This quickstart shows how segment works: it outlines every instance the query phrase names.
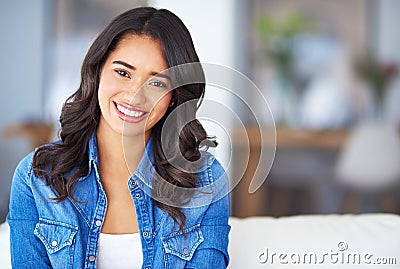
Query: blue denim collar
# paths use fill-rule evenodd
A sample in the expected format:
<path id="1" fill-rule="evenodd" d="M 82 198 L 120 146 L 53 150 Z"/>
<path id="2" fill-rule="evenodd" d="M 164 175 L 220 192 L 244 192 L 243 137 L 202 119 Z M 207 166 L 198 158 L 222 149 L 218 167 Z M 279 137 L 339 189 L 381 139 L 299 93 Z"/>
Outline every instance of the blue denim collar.
<path id="1" fill-rule="evenodd" d="M 153 153 L 153 147 L 152 138 L 151 135 L 146 145 L 145 151 L 137 168 L 131 178 L 136 176 L 143 182 L 151 182 L 152 178 L 153 164 L 154 160 Z M 88 173 L 86 177 L 81 179 L 85 179 L 91 172 L 95 165 L 97 170 L 98 166 L 98 150 L 97 143 L 96 130 L 92 135 L 89 141 L 88 146 L 88 153 L 89 161 L 88 168 Z"/>
<path id="2" fill-rule="evenodd" d="M 98 152 L 97 145 L 96 130 L 92 135 L 89 141 L 88 149 L 89 159 L 89 170 L 90 170 L 93 164 L 99 165 L 98 164 Z"/>
<path id="3" fill-rule="evenodd" d="M 154 180 L 155 167 L 154 169 L 153 142 L 151 136 L 146 145 L 145 151 L 135 172 L 132 174 L 127 183 L 129 186 L 134 181 L 148 196 L 152 196 L 152 192 Z M 209 182 L 203 181 L 203 186 L 197 186 L 198 190 L 205 193 L 198 193 L 190 199 L 189 203 L 183 206 L 188 208 L 201 206 L 209 204 L 214 200 L 217 200 L 227 193 L 225 192 L 226 186 L 226 180 L 217 180 L 211 183 Z M 100 182 L 100 177 L 98 171 L 98 157 L 96 133 L 94 132 L 89 142 L 89 169 L 88 174 L 85 178 L 89 176 L 93 168 L 93 166 L 96 174 L 96 180 Z M 202 157 L 203 159 L 204 168 L 203 173 L 212 174 L 211 165 L 215 158 L 214 156 L 206 152 Z M 186 191 L 183 187 L 181 191 Z"/>

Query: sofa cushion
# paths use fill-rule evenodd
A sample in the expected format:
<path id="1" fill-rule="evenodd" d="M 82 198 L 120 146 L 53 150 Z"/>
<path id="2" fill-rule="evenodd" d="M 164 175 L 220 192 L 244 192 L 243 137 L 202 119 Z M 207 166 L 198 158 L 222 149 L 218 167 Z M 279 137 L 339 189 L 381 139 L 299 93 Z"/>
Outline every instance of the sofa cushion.
<path id="1" fill-rule="evenodd" d="M 243 219 L 230 218 L 231 231 L 230 235 L 229 250 L 231 260 L 230 269 L 248 268 L 348 268 L 398 268 L 400 261 L 400 219 L 399 215 L 383 214 L 363 214 L 361 215 L 304 215 L 278 218 L 266 217 L 251 217 Z M 389 265 L 394 263 L 398 265 Z"/>
<path id="2" fill-rule="evenodd" d="M 11 269 L 10 252 L 9 232 L 9 227 L 7 223 L 6 222 L 1 224 L 0 225 L 0 268 L 5 269 Z"/>

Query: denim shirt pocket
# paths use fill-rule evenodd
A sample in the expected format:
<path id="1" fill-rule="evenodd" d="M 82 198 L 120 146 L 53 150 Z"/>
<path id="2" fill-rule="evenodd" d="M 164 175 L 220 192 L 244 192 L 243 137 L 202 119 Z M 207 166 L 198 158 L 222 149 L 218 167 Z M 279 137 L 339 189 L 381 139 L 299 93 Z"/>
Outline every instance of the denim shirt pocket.
<path id="1" fill-rule="evenodd" d="M 79 227 L 68 224 L 61 222 L 44 219 L 40 218 L 38 222 L 35 227 L 34 233 L 41 241 L 44 245 L 49 255 L 48 256 L 53 268 L 73 268 L 74 245 L 74 241 Z"/>
<path id="2" fill-rule="evenodd" d="M 162 238 L 162 242 L 166 255 L 165 259 L 166 268 L 183 268 L 187 261 L 191 260 L 197 248 L 204 240 L 202 232 L 200 228 L 200 224 L 184 229 L 184 233 L 180 232 L 175 232 L 167 236 Z"/>

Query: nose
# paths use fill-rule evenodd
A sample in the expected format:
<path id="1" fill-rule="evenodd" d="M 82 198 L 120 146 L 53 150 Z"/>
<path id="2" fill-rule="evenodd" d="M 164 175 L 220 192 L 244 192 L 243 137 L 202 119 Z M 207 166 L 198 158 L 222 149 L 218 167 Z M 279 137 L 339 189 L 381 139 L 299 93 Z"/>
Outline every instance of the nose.
<path id="1" fill-rule="evenodd" d="M 132 105 L 139 105 L 144 104 L 146 100 L 145 93 L 145 83 L 138 80 L 136 80 L 131 83 L 127 84 L 125 89 L 127 102 Z"/>

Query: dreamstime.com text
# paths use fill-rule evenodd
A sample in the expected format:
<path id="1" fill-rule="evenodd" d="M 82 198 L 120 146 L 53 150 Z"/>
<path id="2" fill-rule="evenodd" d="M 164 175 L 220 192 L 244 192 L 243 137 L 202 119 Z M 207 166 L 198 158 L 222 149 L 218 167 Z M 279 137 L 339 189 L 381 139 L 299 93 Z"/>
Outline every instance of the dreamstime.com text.
<path id="1" fill-rule="evenodd" d="M 283 252 L 274 252 L 266 248 L 261 252 L 257 256 L 259 263 L 264 264 L 288 264 L 292 265 L 299 264 L 355 264 L 396 265 L 397 263 L 397 258 L 393 257 L 376 257 L 372 254 L 367 252 L 365 253 L 361 253 L 348 251 L 348 244 L 345 242 L 340 242 L 336 245 L 338 250 L 330 250 L 324 253 L 306 252 L 299 253 L 293 252 L 289 253 Z"/>

